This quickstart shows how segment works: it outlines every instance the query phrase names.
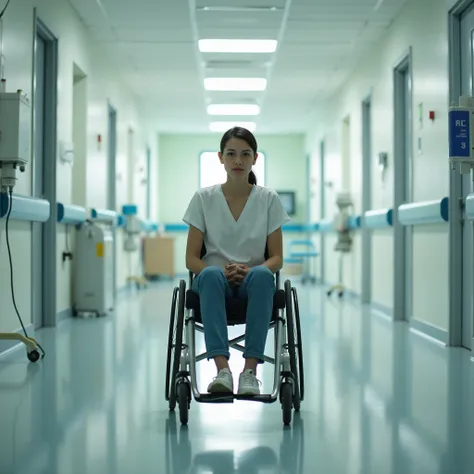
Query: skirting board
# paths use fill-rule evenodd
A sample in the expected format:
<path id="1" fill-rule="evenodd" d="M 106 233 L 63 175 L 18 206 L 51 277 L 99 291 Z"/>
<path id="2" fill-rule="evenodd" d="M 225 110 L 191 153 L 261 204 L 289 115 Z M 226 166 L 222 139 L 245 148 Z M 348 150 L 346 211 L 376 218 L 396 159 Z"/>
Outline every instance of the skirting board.
<path id="1" fill-rule="evenodd" d="M 412 319 L 408 322 L 411 332 L 427 340 L 438 344 L 447 345 L 448 339 L 448 335 L 447 331 L 422 321 L 416 319 Z M 382 317 L 387 320 L 392 321 L 393 319 L 393 309 L 376 302 L 372 302 L 369 306 L 371 307 L 373 313 L 378 316 Z M 360 295 L 351 290 L 346 290 L 346 293 L 355 299 L 360 299 Z"/>
<path id="2" fill-rule="evenodd" d="M 393 319 L 393 309 L 382 304 L 375 302 L 371 302 L 370 305 L 374 312 L 387 318 L 392 319 Z"/>
<path id="3" fill-rule="evenodd" d="M 442 329 L 430 324 L 413 318 L 410 322 L 410 327 L 411 331 L 421 336 L 435 341 L 432 342 L 440 343 L 447 346 L 448 340 L 448 332 Z"/>
<path id="4" fill-rule="evenodd" d="M 21 342 L 17 340 L 0 340 L 0 358 L 5 356 L 16 350 L 22 346 L 24 347 L 26 352 L 26 346 Z M 25 326 L 26 331 L 29 337 L 34 337 L 34 328 L 33 324 L 28 324 L 30 325 Z M 13 332 L 18 333 L 23 333 L 23 330 L 21 328 Z"/>
<path id="5" fill-rule="evenodd" d="M 72 308 L 66 308 L 66 309 L 58 313 L 56 319 L 57 324 L 64 320 L 69 319 L 67 318 L 72 318 L 73 313 Z"/>

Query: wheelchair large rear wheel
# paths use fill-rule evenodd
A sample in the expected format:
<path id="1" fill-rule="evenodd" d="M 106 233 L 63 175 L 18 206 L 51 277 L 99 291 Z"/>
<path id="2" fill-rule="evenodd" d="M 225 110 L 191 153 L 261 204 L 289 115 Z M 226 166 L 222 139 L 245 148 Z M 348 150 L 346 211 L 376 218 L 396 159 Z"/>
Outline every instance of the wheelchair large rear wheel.
<path id="1" fill-rule="evenodd" d="M 291 283 L 288 279 L 284 284 L 285 290 L 286 322 L 288 345 L 288 350 L 290 361 L 290 369 L 293 376 L 294 387 L 293 402 L 294 410 L 299 411 L 300 409 L 301 396 L 300 375 L 299 351 L 297 347 L 301 347 L 301 337 L 298 338 L 298 324 L 296 321 L 296 311 L 293 304 L 294 295 Z"/>
<path id="2" fill-rule="evenodd" d="M 300 395 L 300 401 L 304 401 L 304 393 L 305 389 L 304 380 L 304 367 L 303 356 L 302 339 L 299 306 L 297 292 L 296 288 L 292 286 L 292 292 L 294 307 L 294 315 L 296 330 L 297 362 L 299 371 L 298 375 L 299 379 Z"/>
<path id="3" fill-rule="evenodd" d="M 175 409 L 178 395 L 176 385 L 176 379 L 179 369 L 180 359 L 183 340 L 184 320 L 185 302 L 186 284 L 184 280 L 181 280 L 179 286 L 174 289 L 171 310 L 169 328 L 168 347 L 165 388 L 165 392 L 166 399 L 169 403 L 169 408 L 172 412 Z"/>

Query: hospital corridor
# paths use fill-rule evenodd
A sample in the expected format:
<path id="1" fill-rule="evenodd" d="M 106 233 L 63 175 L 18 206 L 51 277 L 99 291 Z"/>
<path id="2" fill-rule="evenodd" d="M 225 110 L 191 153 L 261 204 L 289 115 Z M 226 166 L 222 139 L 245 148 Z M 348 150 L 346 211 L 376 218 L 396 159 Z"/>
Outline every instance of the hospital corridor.
<path id="1" fill-rule="evenodd" d="M 474 0 L 0 0 L 0 474 L 474 474 Z"/>

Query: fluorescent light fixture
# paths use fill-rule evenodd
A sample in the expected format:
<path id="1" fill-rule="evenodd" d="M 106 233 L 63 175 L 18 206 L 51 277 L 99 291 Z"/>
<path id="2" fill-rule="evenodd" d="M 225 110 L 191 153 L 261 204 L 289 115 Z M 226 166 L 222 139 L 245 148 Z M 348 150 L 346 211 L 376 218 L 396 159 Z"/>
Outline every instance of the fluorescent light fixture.
<path id="1" fill-rule="evenodd" d="M 262 91 L 266 89 L 267 81 L 265 78 L 204 78 L 204 85 L 206 90 L 217 91 Z"/>
<path id="2" fill-rule="evenodd" d="M 207 107 L 207 113 L 210 115 L 232 115 L 236 116 L 243 115 L 259 115 L 260 111 L 259 105 L 253 104 L 212 104 Z"/>
<path id="3" fill-rule="evenodd" d="M 268 6 L 240 6 L 242 7 L 236 6 L 200 6 L 196 8 L 197 11 L 214 12 L 284 12 L 284 7 Z"/>
<path id="4" fill-rule="evenodd" d="M 240 39 L 200 39 L 198 43 L 200 51 L 204 53 L 274 53 L 276 50 L 278 41 L 274 40 L 262 40 Z"/>
<path id="5" fill-rule="evenodd" d="M 256 122 L 241 122 L 237 123 L 233 122 L 210 122 L 209 128 L 211 132 L 215 132 L 222 133 L 236 126 L 242 127 L 252 132 L 256 130 Z"/>

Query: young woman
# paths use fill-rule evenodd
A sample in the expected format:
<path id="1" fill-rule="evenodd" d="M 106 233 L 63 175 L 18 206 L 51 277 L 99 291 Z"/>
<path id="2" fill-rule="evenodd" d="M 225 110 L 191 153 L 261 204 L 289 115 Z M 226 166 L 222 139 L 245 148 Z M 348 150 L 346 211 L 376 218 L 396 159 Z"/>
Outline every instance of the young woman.
<path id="1" fill-rule="evenodd" d="M 252 170 L 258 158 L 256 139 L 251 132 L 238 126 L 227 131 L 221 140 L 218 156 L 227 173 L 226 183 L 200 189 L 194 195 L 183 218 L 189 226 L 186 254 L 186 267 L 196 275 L 192 289 L 199 294 L 206 347 L 209 358 L 213 358 L 217 367 L 218 375 L 208 387 L 208 392 L 233 392 L 233 379 L 228 365 L 229 351 L 225 304 L 226 298 L 234 295 L 247 300 L 245 347 L 245 366 L 239 378 L 238 394 L 260 394 L 259 382 L 256 377 L 258 364 L 263 363 L 263 356 L 272 313 L 274 293 L 276 289 L 274 274 L 282 268 L 283 255 L 281 226 L 290 220 L 276 192 L 266 187 L 257 186 L 256 177 Z M 206 247 L 206 255 L 200 259 L 203 242 Z M 264 260 L 266 246 L 268 250 L 268 259 Z"/>

